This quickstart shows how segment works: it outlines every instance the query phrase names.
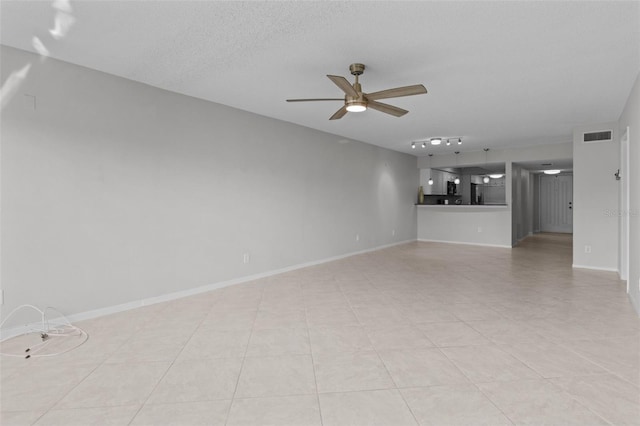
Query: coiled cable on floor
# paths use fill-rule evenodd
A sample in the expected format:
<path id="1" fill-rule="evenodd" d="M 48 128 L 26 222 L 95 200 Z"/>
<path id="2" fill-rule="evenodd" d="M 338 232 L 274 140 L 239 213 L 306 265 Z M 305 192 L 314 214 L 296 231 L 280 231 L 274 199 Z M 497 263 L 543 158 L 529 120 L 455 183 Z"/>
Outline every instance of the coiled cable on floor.
<path id="1" fill-rule="evenodd" d="M 35 306 L 29 304 L 25 304 L 15 308 L 0 324 L 0 330 L 7 321 L 19 311 L 26 308 L 34 310 L 39 313 L 41 318 L 40 327 L 32 327 L 19 336 L 13 336 L 0 340 L 0 344 L 13 338 L 35 333 L 40 334 L 41 342 L 25 348 L 23 353 L 8 353 L 0 350 L 0 355 L 14 357 L 22 357 L 26 359 L 41 357 L 50 357 L 60 355 L 70 351 L 84 344 L 88 339 L 88 333 L 79 327 L 72 324 L 64 315 L 54 308 L 48 307 L 42 310 Z M 56 338 L 71 338 L 73 337 L 78 339 L 65 349 L 56 352 L 40 353 Z M 47 310 L 58 314 L 62 321 L 52 321 L 47 318 Z"/>

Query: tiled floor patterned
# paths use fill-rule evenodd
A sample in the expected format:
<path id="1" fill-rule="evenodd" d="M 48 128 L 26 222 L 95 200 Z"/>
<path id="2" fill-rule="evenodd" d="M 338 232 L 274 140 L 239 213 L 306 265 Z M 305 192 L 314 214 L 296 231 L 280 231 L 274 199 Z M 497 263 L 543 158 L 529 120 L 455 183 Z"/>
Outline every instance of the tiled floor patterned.
<path id="1" fill-rule="evenodd" d="M 315 425 L 561 425 L 640 424 L 640 324 L 615 273 L 571 269 L 571 236 L 556 234 L 542 234 L 530 237 L 515 249 L 417 242 L 352 257 L 194 296 L 78 323 L 91 335 L 85 344 L 67 354 L 39 359 L 1 358 L 1 425 Z M 5 351 L 18 343 L 13 339 L 2 346 Z"/>

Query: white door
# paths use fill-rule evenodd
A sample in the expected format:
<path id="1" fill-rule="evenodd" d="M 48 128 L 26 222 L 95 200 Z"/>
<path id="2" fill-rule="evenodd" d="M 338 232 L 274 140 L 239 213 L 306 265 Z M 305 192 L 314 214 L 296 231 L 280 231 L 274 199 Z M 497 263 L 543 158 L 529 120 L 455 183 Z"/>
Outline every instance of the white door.
<path id="1" fill-rule="evenodd" d="M 573 205 L 572 201 L 573 183 L 572 175 L 540 175 L 540 230 L 544 232 L 573 233 Z"/>

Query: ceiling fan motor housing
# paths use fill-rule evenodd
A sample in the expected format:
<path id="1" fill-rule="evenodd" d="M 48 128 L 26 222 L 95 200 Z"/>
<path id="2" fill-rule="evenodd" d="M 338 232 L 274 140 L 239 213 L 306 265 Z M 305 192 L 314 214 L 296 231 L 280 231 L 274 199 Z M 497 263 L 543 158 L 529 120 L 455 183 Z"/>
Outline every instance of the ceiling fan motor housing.
<path id="1" fill-rule="evenodd" d="M 355 63 L 349 66 L 349 69 L 352 75 L 357 76 L 362 75 L 365 69 L 365 64 Z"/>

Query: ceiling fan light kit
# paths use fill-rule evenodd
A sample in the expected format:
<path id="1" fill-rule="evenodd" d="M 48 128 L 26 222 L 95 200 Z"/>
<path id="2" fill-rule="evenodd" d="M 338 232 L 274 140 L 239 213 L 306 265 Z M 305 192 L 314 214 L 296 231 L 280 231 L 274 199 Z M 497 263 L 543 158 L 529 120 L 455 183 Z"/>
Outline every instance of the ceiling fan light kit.
<path id="1" fill-rule="evenodd" d="M 365 102 L 361 100 L 348 100 L 348 99 L 344 102 L 346 102 L 346 110 L 349 112 L 362 112 L 366 110 L 367 109 L 366 102 Z"/>
<path id="2" fill-rule="evenodd" d="M 328 101 L 343 101 L 344 105 L 330 117 L 330 120 L 336 120 L 341 118 L 348 112 L 362 112 L 368 109 L 372 109 L 398 117 L 405 115 L 409 111 L 384 103 L 378 102 L 379 99 L 385 99 L 406 96 L 418 95 L 427 93 L 426 88 L 421 84 L 409 86 L 393 88 L 371 93 L 364 93 L 359 82 L 359 76 L 363 74 L 365 68 L 365 64 L 355 63 L 349 66 L 350 73 L 355 77 L 355 81 L 353 85 L 345 78 L 341 76 L 327 75 L 328 78 L 345 93 L 344 99 L 340 98 L 289 99 L 286 102 Z"/>

